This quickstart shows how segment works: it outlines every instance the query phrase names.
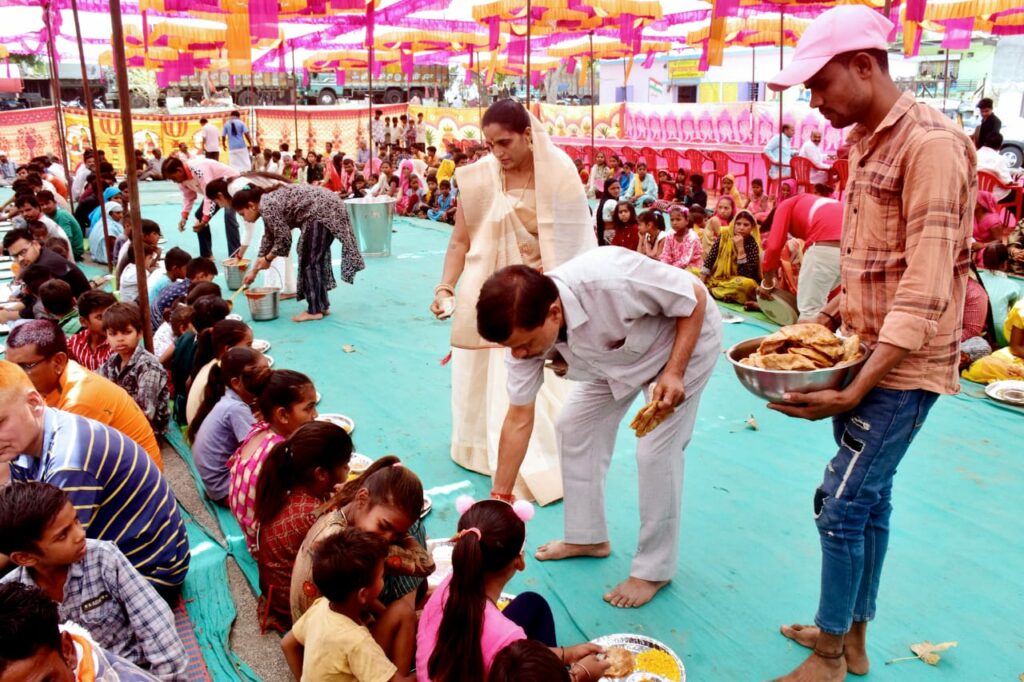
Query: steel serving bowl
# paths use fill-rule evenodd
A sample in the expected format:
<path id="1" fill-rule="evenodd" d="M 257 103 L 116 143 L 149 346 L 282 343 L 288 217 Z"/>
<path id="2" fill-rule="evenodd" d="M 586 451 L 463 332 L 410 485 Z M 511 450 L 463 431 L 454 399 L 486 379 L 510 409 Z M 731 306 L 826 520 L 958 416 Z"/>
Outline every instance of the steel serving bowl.
<path id="1" fill-rule="evenodd" d="M 734 345 L 726 351 L 726 356 L 744 387 L 752 393 L 771 402 L 782 403 L 784 394 L 790 392 L 808 392 L 824 390 L 840 390 L 848 385 L 859 372 L 867 358 L 868 348 L 863 342 L 860 347 L 862 354 L 860 358 L 854 362 L 837 367 L 806 371 L 792 371 L 761 369 L 741 364 L 739 361 L 756 352 L 765 336 L 745 340 Z"/>

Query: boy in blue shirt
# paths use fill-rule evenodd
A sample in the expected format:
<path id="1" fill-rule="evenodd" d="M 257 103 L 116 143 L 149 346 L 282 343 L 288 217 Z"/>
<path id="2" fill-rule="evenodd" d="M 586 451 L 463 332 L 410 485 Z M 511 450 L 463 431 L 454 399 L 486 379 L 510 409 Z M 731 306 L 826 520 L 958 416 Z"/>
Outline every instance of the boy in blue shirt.
<path id="1" fill-rule="evenodd" d="M 0 490 L 0 552 L 9 556 L 18 567 L 0 582 L 16 582 L 39 588 L 56 603 L 61 621 L 70 620 L 86 628 L 103 648 L 145 669 L 166 682 L 186 681 L 187 662 L 184 647 L 177 635 L 173 615 L 167 604 L 112 543 L 86 539 L 86 533 L 67 494 L 55 486 L 35 481 L 8 485 Z"/>

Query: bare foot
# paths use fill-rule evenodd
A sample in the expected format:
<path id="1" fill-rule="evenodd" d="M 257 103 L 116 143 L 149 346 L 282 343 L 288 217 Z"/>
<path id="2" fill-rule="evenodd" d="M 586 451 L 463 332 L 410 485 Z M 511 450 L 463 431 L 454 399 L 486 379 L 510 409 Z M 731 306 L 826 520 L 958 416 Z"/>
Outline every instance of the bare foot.
<path id="1" fill-rule="evenodd" d="M 613 606 L 620 608 L 637 608 L 649 602 L 661 588 L 667 585 L 670 581 L 650 581 L 633 577 L 629 577 L 610 592 L 604 595 L 604 600 Z"/>
<path id="2" fill-rule="evenodd" d="M 842 656 L 835 659 L 827 659 L 813 652 L 800 666 L 784 677 L 777 678 L 772 682 L 843 682 L 846 678 L 847 668 L 845 660 Z"/>
<path id="3" fill-rule="evenodd" d="M 604 558 L 610 555 L 610 543 L 606 542 L 594 544 L 574 544 L 568 543 L 563 540 L 555 540 L 540 546 L 535 554 L 535 558 L 540 561 L 552 561 L 578 557 L 585 557 Z"/>
<path id="4" fill-rule="evenodd" d="M 855 675 L 866 675 L 870 668 L 870 662 L 866 652 L 865 630 L 860 623 L 855 623 L 845 639 L 845 657 L 848 673 Z M 790 626 L 784 625 L 779 629 L 783 635 L 804 647 L 814 650 L 820 631 L 816 626 L 795 624 Z"/>
<path id="5" fill-rule="evenodd" d="M 284 293 L 280 294 L 279 299 L 282 300 L 288 300 L 297 298 L 297 294 L 294 292 L 289 293 Z"/>
<path id="6" fill-rule="evenodd" d="M 297 322 L 312 321 L 319 320 L 323 319 L 324 315 L 322 314 L 312 314 L 307 312 L 303 312 L 297 314 L 292 317 L 292 321 Z"/>

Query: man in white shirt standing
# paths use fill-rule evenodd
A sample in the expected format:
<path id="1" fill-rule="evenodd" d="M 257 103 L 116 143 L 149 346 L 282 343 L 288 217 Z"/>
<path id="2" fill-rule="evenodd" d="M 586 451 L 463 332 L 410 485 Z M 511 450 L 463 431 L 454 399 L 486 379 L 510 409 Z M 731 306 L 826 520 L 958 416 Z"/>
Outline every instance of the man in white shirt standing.
<path id="1" fill-rule="evenodd" d="M 417 114 L 417 119 L 415 125 L 415 138 L 416 148 L 421 152 L 426 152 L 426 126 L 424 122 L 424 114 L 421 112 Z"/>
<path id="2" fill-rule="evenodd" d="M 810 182 L 813 184 L 829 184 L 829 175 L 827 171 L 831 168 L 825 162 L 825 158 L 820 146 L 822 139 L 822 132 L 818 129 L 813 129 L 809 139 L 804 142 L 799 151 L 798 155 L 809 160 L 814 165 L 817 170 L 810 171 Z"/>
<path id="3" fill-rule="evenodd" d="M 977 153 L 977 170 L 987 172 L 997 177 L 1001 183 L 1005 185 L 1013 183 L 1016 176 L 1021 173 L 1022 169 L 1011 169 L 1008 161 L 999 151 L 1003 142 L 1003 136 L 998 132 L 988 133 Z M 991 192 L 999 202 L 1004 202 L 1015 190 L 996 188 Z"/>
<path id="4" fill-rule="evenodd" d="M 76 169 L 73 180 L 71 190 L 72 199 L 77 202 L 80 198 L 86 186 L 88 175 L 93 172 L 95 166 L 94 153 L 92 149 L 84 151 L 82 163 Z"/>
<path id="5" fill-rule="evenodd" d="M 535 555 L 540 560 L 558 560 L 581 556 L 608 557 L 611 549 L 605 515 L 605 482 L 620 422 L 642 392 L 662 421 L 646 434 L 638 429 L 636 458 L 641 485 L 639 543 L 628 578 L 603 597 L 615 607 L 632 608 L 645 604 L 675 576 L 677 569 L 685 451 L 693 432 L 699 400 L 721 350 L 722 322 L 718 307 L 695 275 L 625 249 L 610 247 L 591 250 L 546 273 L 521 265 L 502 268 L 484 283 L 477 304 L 478 331 L 483 338 L 506 347 L 507 386 L 510 405 L 501 431 L 492 497 L 508 501 L 533 430 L 535 401 L 548 367 L 576 383 L 558 417 L 556 426 L 565 496 L 565 539 L 544 544 Z"/>
<path id="6" fill-rule="evenodd" d="M 791 142 L 794 133 L 794 128 L 792 124 L 783 124 L 780 135 L 772 135 L 762 152 L 772 161 L 768 170 L 769 177 L 774 179 L 780 177 L 780 170 L 782 178 L 788 178 L 792 176 L 791 161 L 793 153 Z"/>
<path id="7" fill-rule="evenodd" d="M 220 131 L 211 123 L 205 118 L 201 118 L 199 122 L 201 126 L 200 133 L 206 158 L 219 162 L 220 152 Z"/>

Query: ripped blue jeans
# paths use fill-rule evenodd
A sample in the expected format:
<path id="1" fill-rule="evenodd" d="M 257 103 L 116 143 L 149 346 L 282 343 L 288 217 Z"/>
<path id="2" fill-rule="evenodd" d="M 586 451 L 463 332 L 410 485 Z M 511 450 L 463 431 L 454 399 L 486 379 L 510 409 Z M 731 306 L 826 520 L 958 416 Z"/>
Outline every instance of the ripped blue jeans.
<path id="1" fill-rule="evenodd" d="M 814 498 L 814 513 L 822 548 L 821 594 L 815 623 L 824 632 L 835 635 L 846 634 L 854 621 L 865 622 L 873 619 L 881 572 L 889 537 L 892 483 L 899 464 L 938 396 L 929 391 L 874 388 L 853 411 L 833 418 L 834 436 L 839 449 L 826 468 L 823 481 Z"/>

